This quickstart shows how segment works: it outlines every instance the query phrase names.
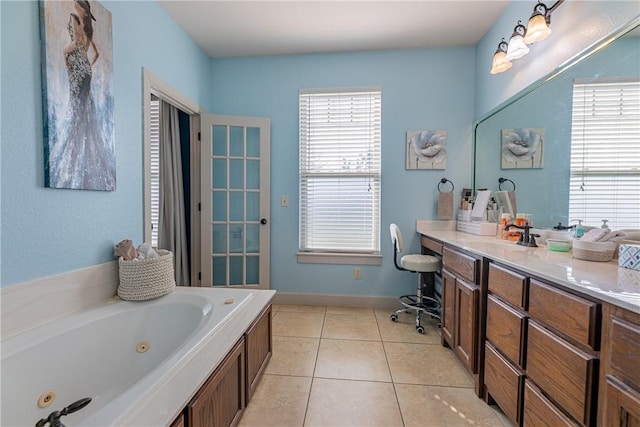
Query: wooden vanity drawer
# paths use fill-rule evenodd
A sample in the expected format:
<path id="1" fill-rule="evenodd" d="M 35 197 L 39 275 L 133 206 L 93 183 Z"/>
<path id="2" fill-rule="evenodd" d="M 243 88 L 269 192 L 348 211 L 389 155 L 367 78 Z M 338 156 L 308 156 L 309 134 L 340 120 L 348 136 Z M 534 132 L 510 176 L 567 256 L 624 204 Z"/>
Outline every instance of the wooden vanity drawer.
<path id="1" fill-rule="evenodd" d="M 594 391 L 595 382 L 597 378 L 597 359 L 575 347 L 556 335 L 530 319 L 528 327 L 526 366 L 526 375 L 535 383 L 561 407 L 569 414 L 584 425 L 589 426 L 595 424 L 596 395 Z"/>
<path id="2" fill-rule="evenodd" d="M 526 309 L 526 299 L 528 282 L 528 278 L 524 276 L 511 271 L 491 263 L 489 266 L 488 291 L 499 296 L 504 300 L 522 309 Z"/>
<path id="3" fill-rule="evenodd" d="M 509 359 L 513 363 L 524 368 L 524 352 L 523 352 L 526 330 L 526 325 L 527 317 L 523 314 L 518 312 L 507 305 L 494 296 L 489 295 L 487 301 L 487 310 L 486 335 L 487 339 Z"/>
<path id="4" fill-rule="evenodd" d="M 443 247 L 443 266 L 449 270 L 454 272 L 459 276 L 471 283 L 476 283 L 476 266 L 477 260 L 472 257 L 451 249 L 447 247 Z"/>
<path id="5" fill-rule="evenodd" d="M 610 321 L 608 347 L 608 360 L 604 362 L 609 364 L 608 373 L 614 375 L 638 390 L 640 390 L 640 326 L 629 322 L 623 319 L 611 316 Z"/>
<path id="6" fill-rule="evenodd" d="M 440 243 L 432 239 L 422 235 L 421 240 L 421 245 L 426 248 L 436 253 L 437 254 L 441 255 L 443 250 L 443 245 Z"/>
<path id="7" fill-rule="evenodd" d="M 524 373 L 513 366 L 500 354 L 495 349 L 490 343 L 485 342 L 485 362 L 484 379 L 485 385 L 490 396 L 500 407 L 504 413 L 515 425 L 519 425 L 521 406 L 522 388 L 524 380 Z"/>
<path id="8" fill-rule="evenodd" d="M 538 282 L 532 278 L 529 289 L 529 310 L 531 317 L 539 319 L 546 324 L 580 343 L 589 347 L 594 350 L 599 350 L 600 313 L 601 309 L 600 304 L 578 297 Z"/>
<path id="9" fill-rule="evenodd" d="M 524 392 L 523 427 L 573 426 L 579 426 L 575 422 L 568 417 L 550 401 L 544 396 L 540 390 L 527 379 L 525 382 Z"/>

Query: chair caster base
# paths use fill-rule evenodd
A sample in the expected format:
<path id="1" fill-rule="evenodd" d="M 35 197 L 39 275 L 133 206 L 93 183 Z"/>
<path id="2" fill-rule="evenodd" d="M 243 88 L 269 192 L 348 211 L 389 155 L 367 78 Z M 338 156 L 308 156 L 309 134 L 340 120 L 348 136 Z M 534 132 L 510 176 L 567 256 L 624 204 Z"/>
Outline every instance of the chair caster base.
<path id="1" fill-rule="evenodd" d="M 424 334 L 425 330 L 423 326 L 416 326 L 416 331 L 421 334 Z"/>
<path id="2" fill-rule="evenodd" d="M 398 315 L 397 314 L 394 314 L 390 315 L 390 320 L 394 322 L 397 322 L 398 318 Z"/>

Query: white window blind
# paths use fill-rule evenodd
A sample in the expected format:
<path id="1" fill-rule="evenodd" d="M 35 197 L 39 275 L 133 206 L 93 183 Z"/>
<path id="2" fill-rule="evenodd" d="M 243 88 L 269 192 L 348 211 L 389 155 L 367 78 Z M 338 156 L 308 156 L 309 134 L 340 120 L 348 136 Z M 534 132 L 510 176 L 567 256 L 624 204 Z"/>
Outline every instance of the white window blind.
<path id="1" fill-rule="evenodd" d="M 299 95 L 300 203 L 300 250 L 304 252 L 361 253 L 379 253 L 380 242 L 379 231 L 381 160 L 381 92 L 379 88 L 366 88 L 349 90 L 301 90 Z"/>
<path id="2" fill-rule="evenodd" d="M 613 79 L 575 79 L 573 89 L 569 218 L 583 219 L 586 224 L 597 225 L 605 218 L 612 229 L 640 228 L 640 80 L 636 78 L 628 79 Z"/>
<path id="3" fill-rule="evenodd" d="M 158 243 L 159 202 L 159 185 L 160 163 L 159 149 L 160 121 L 160 100 L 156 97 L 152 95 L 150 103 L 150 157 L 151 163 L 150 167 L 151 197 L 151 223 L 152 227 L 151 234 L 151 243 L 153 247 L 157 247 Z"/>

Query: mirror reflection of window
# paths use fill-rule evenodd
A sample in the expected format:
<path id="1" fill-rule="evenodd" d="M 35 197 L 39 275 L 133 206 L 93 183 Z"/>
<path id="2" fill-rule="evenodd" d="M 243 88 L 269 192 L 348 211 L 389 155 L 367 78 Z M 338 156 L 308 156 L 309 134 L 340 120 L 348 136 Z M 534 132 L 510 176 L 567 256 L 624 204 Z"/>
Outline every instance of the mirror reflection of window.
<path id="1" fill-rule="evenodd" d="M 640 227 L 640 129 L 640 78 L 601 78 L 599 79 L 575 79 L 573 86 L 569 217 L 582 219 L 586 224 L 598 224 L 605 218 L 614 229 L 635 228 Z"/>

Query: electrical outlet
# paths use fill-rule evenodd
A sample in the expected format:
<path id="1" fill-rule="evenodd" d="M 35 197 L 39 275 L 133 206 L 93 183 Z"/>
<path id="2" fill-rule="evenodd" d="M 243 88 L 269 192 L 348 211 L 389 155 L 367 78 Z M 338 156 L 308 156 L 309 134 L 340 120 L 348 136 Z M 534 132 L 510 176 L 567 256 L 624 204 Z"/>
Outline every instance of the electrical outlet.
<path id="1" fill-rule="evenodd" d="M 362 275 L 361 268 L 359 267 L 354 267 L 353 272 L 353 278 L 357 280 L 358 280 L 362 279 Z"/>
<path id="2" fill-rule="evenodd" d="M 282 195 L 281 198 L 281 207 L 287 207 L 289 206 L 288 201 L 288 196 L 286 195 Z"/>

